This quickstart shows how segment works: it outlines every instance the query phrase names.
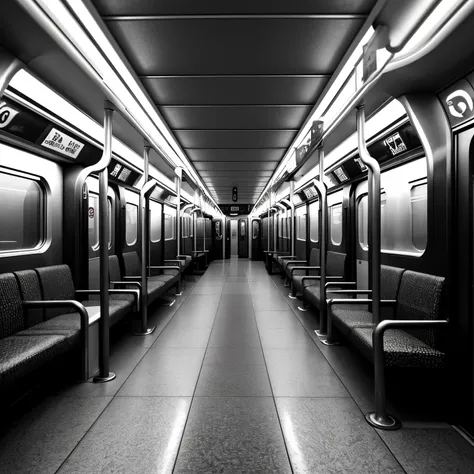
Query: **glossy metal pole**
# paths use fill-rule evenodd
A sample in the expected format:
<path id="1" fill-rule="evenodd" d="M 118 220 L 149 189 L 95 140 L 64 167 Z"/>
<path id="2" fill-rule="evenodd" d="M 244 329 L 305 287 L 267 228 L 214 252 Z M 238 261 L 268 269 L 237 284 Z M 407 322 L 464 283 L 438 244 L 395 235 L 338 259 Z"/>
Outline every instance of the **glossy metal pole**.
<path id="1" fill-rule="evenodd" d="M 145 139 L 144 152 L 144 185 L 149 181 L 149 156 L 151 147 Z M 144 254 L 142 257 L 142 266 L 144 261 L 147 268 L 148 277 L 150 275 L 150 270 L 149 268 L 151 264 L 150 255 L 150 243 L 148 239 L 147 245 L 146 260 Z M 144 224 L 146 229 L 150 229 L 149 225 L 150 215 L 146 208 L 143 214 Z M 148 202 L 145 204 L 148 205 Z"/>
<path id="2" fill-rule="evenodd" d="M 381 218 L 380 195 L 380 165 L 375 159 L 371 157 L 367 149 L 365 137 L 365 113 L 364 106 L 362 105 L 357 108 L 357 128 L 359 155 L 362 162 L 366 165 L 369 170 L 369 180 L 368 184 L 369 206 L 368 212 L 371 223 L 371 233 L 369 236 L 369 255 L 371 263 L 371 275 L 372 305 L 372 315 L 374 324 L 380 323 L 380 277 L 381 235 Z"/>
<path id="3" fill-rule="evenodd" d="M 290 200 L 289 198 L 291 209 L 291 248 L 290 255 L 294 256 L 295 254 L 296 235 L 295 234 L 295 212 L 294 197 L 294 193 L 295 185 L 294 180 L 291 180 L 290 183 Z"/>
<path id="4" fill-rule="evenodd" d="M 182 168 L 179 167 L 175 169 L 176 176 L 175 179 L 177 199 L 176 219 L 177 247 L 177 255 L 181 255 L 181 196 L 182 174 Z"/>
<path id="5" fill-rule="evenodd" d="M 318 191 L 320 206 L 320 212 L 321 220 L 319 228 L 320 254 L 320 329 L 315 331 L 318 336 L 327 336 L 327 325 L 326 302 L 325 294 L 326 282 L 326 264 L 327 242 L 327 225 L 328 221 L 327 216 L 328 212 L 327 205 L 327 190 L 324 181 L 324 151 L 322 147 L 318 148 L 319 158 L 319 180 L 314 180 L 313 183 Z"/>
<path id="6" fill-rule="evenodd" d="M 2 97 L 5 90 L 9 84 L 11 80 L 19 70 L 23 68 L 23 63 L 4 49 L 0 47 L 0 98 Z"/>
<path id="7" fill-rule="evenodd" d="M 148 277 L 149 245 L 149 229 L 147 215 L 147 211 L 148 205 L 147 201 L 149 193 L 158 183 L 154 180 L 149 181 L 145 181 L 140 193 L 139 206 L 139 219 L 141 231 L 141 247 L 142 251 L 141 268 L 141 322 L 140 331 L 132 333 L 135 335 L 144 336 L 151 334 L 155 330 L 156 326 L 148 327 L 147 315 L 148 299 Z M 144 175 L 146 180 L 148 177 L 148 161 L 146 158 L 148 155 L 145 151 L 145 164 Z"/>
<path id="8" fill-rule="evenodd" d="M 107 382 L 115 378 L 116 374 L 109 371 L 109 266 L 108 249 L 109 245 L 108 208 L 108 166 L 110 162 L 112 153 L 112 136 L 113 116 L 114 108 L 110 104 L 106 103 L 104 113 L 104 130 L 105 134 L 103 156 L 99 162 L 101 169 L 99 176 L 99 211 L 100 273 L 100 309 L 99 332 L 99 372 L 93 379 L 94 382 L 99 383 Z"/>

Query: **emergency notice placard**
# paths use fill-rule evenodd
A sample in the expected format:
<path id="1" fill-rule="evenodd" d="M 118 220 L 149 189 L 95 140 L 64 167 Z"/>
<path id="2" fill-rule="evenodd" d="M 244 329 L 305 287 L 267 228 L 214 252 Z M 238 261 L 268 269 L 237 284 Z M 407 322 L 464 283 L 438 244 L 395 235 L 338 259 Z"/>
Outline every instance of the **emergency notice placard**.
<path id="1" fill-rule="evenodd" d="M 84 144 L 64 133 L 54 128 L 53 127 L 41 144 L 41 146 L 51 149 L 61 154 L 71 158 L 76 159 L 80 153 L 84 146 Z"/>

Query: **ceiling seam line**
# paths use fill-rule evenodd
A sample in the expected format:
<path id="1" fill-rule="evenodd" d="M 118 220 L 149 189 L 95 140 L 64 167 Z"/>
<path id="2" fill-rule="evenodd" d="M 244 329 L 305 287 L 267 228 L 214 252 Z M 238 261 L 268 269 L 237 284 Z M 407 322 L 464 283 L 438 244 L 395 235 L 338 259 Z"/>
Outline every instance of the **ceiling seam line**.
<path id="1" fill-rule="evenodd" d="M 162 21 L 169 20 L 173 21 L 186 20 L 238 20 L 261 19 L 266 19 L 270 20 L 277 19 L 303 19 L 326 20 L 364 20 L 368 18 L 368 14 L 272 14 L 222 14 L 176 15 L 150 15 L 103 15 L 102 18 L 104 22 L 111 21 Z"/>

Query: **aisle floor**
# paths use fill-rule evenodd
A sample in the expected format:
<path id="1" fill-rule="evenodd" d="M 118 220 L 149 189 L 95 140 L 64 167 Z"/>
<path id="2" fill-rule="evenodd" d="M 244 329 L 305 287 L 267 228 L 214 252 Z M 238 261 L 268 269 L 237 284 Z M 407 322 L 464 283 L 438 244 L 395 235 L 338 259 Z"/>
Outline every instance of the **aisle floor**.
<path id="1" fill-rule="evenodd" d="M 264 473 L 441 473 L 474 471 L 474 448 L 449 425 L 442 423 L 418 423 L 407 419 L 402 430 L 395 432 L 376 431 L 365 422 L 364 412 L 372 407 L 372 380 L 365 372 L 357 372 L 359 363 L 344 346 L 327 347 L 320 344 L 313 331 L 317 326 L 313 314 L 297 312 L 297 302 L 287 299 L 287 291 L 279 277 L 269 277 L 262 262 L 232 259 L 214 262 L 196 284 L 188 281 L 185 293 L 173 307 L 157 309 L 150 320 L 158 325 L 153 335 L 142 338 L 126 335 L 112 347 L 111 368 L 117 372 L 117 379 L 107 384 L 79 384 L 56 389 L 5 429 L 0 440 L 0 472 L 5 473 L 215 473 L 259 472 Z"/>

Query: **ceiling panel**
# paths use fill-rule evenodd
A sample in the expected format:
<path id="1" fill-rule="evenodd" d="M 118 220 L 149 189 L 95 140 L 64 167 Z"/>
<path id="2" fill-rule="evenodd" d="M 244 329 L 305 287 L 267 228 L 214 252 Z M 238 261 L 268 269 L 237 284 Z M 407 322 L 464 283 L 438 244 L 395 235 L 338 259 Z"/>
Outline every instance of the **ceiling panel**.
<path id="1" fill-rule="evenodd" d="M 301 126 L 312 107 L 308 106 L 243 106 L 225 107 L 173 106 L 171 107 L 160 107 L 160 111 L 167 122 L 172 129 L 254 129 L 283 129 L 298 130 Z"/>
<path id="2" fill-rule="evenodd" d="M 233 148 L 288 148 L 297 132 L 277 131 L 257 131 L 253 130 L 243 131 L 203 131 L 176 131 L 175 134 L 184 148 L 224 148 L 228 147 Z"/>
<path id="3" fill-rule="evenodd" d="M 197 149 L 187 148 L 186 153 L 191 160 L 195 163 L 201 161 L 259 161 L 263 162 L 270 161 L 280 161 L 286 150 L 286 148 L 267 149 Z"/>
<path id="4" fill-rule="evenodd" d="M 228 2 L 220 0 L 209 0 L 205 1 L 187 0 L 174 1 L 166 0 L 92 0 L 102 15 L 152 15 L 213 14 L 263 14 L 267 13 L 278 14 L 335 14 L 368 13 L 375 4 L 375 0 L 294 0 L 290 2 L 286 0 L 242 0 L 238 2 Z"/>
<path id="5" fill-rule="evenodd" d="M 196 170 L 201 171 L 216 170 L 214 171 L 226 170 L 224 171 L 258 170 L 262 170 L 273 171 L 279 163 L 277 162 L 240 162 L 236 161 L 234 162 L 200 162 L 194 163 Z"/>
<path id="6" fill-rule="evenodd" d="M 244 19 L 160 20 L 147 19 L 143 21 L 121 20 L 108 20 L 107 25 L 134 68 L 139 75 L 237 74 L 331 74 L 334 70 L 365 20 L 361 18 L 344 18 L 322 19 L 303 18 L 291 19 L 264 19 L 251 18 Z"/>
<path id="7" fill-rule="evenodd" d="M 329 80 L 329 76 L 270 76 L 200 76 L 142 77 L 142 81 L 148 91 L 155 102 L 160 105 L 248 105 L 277 104 L 310 105 L 314 104 Z"/>

